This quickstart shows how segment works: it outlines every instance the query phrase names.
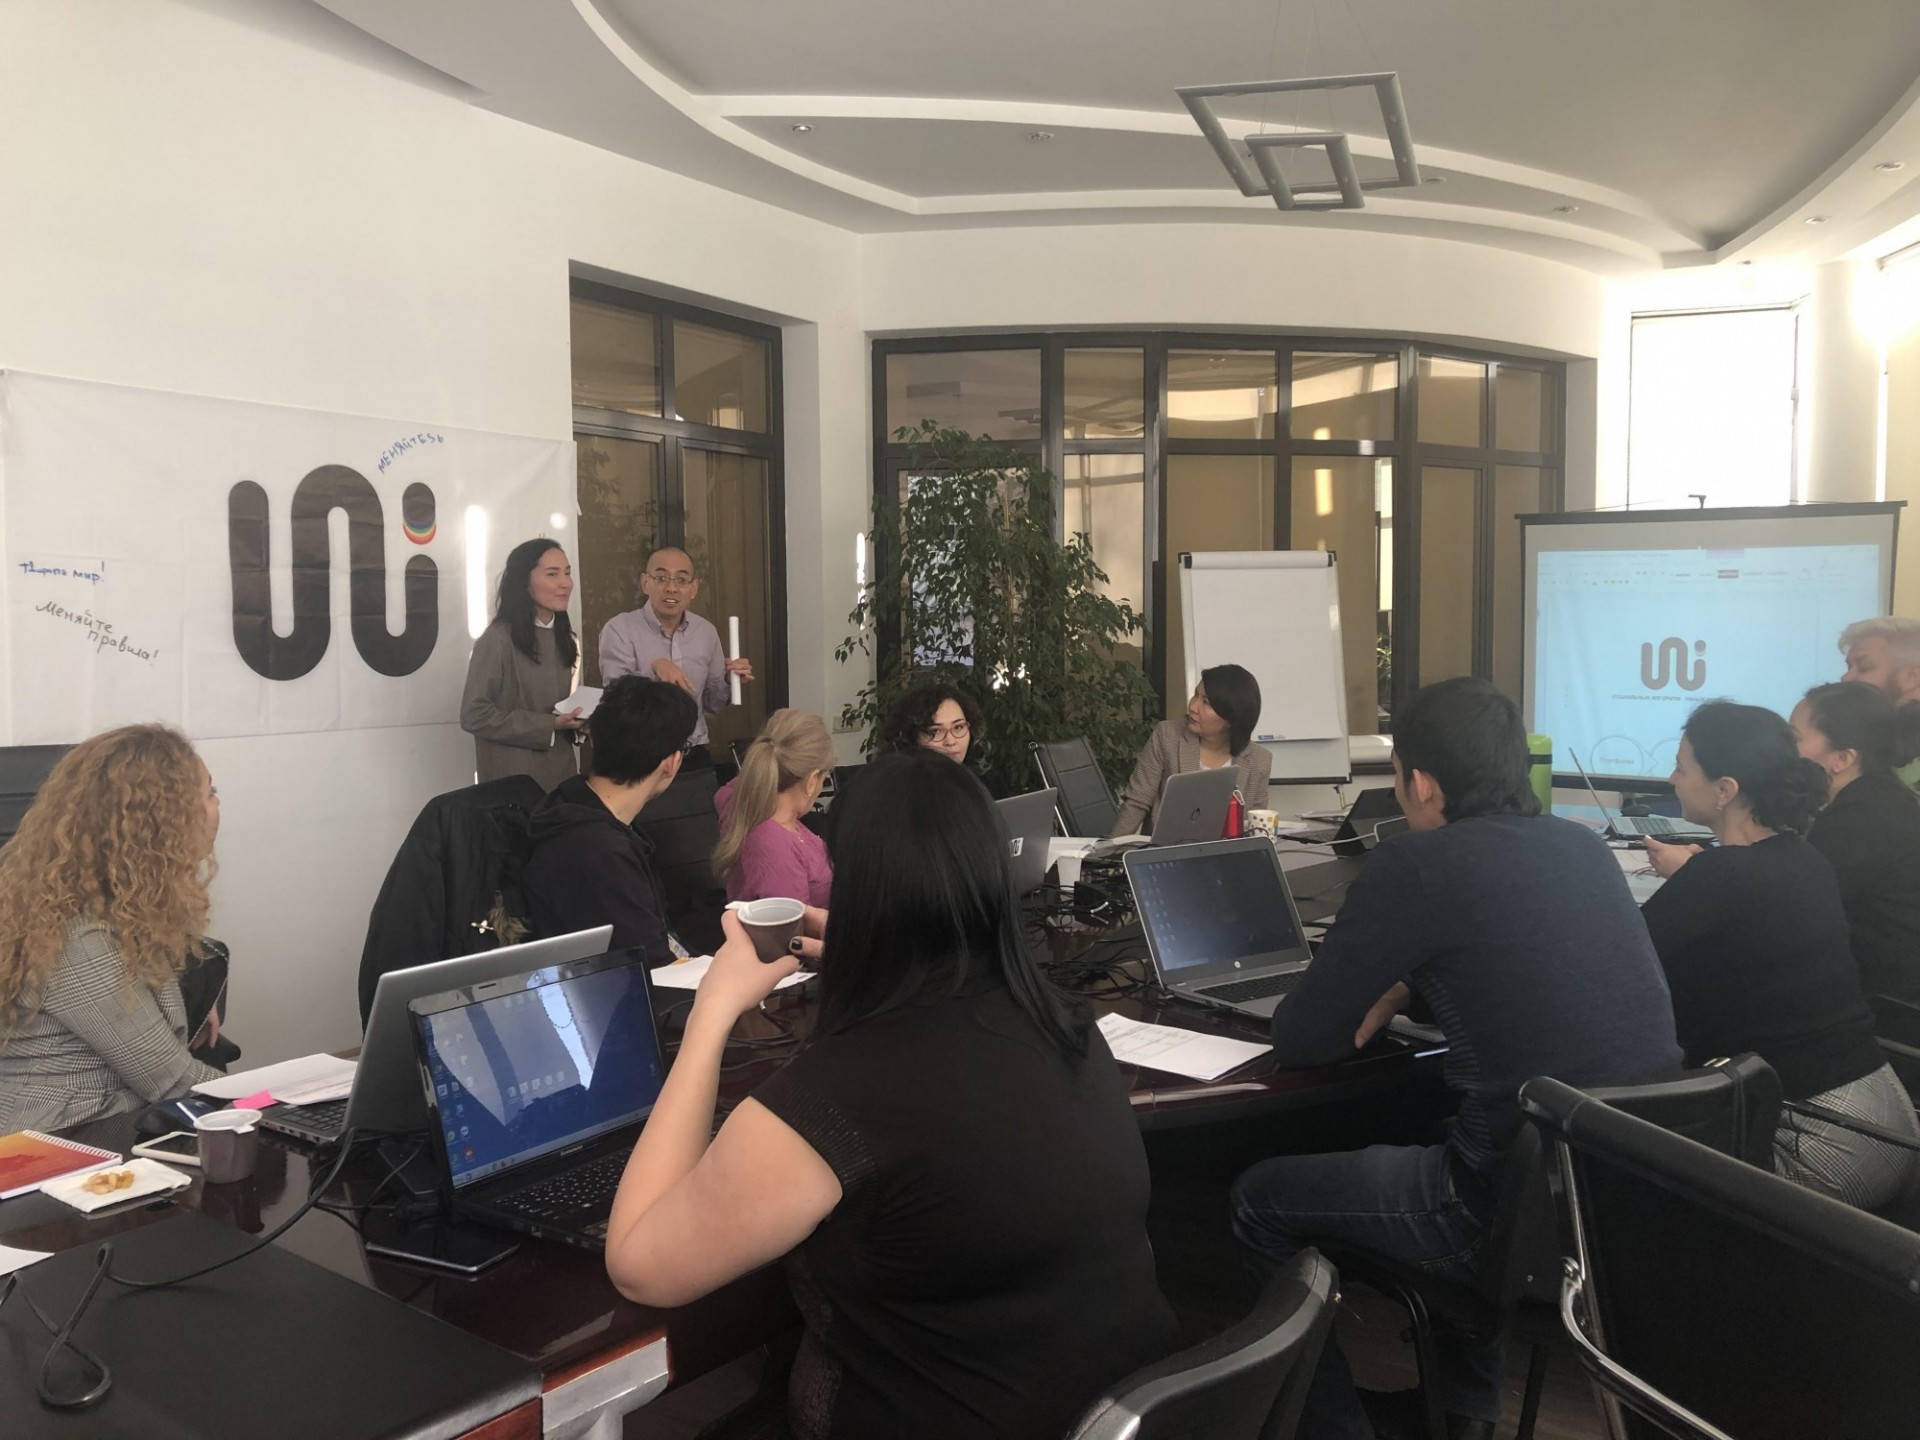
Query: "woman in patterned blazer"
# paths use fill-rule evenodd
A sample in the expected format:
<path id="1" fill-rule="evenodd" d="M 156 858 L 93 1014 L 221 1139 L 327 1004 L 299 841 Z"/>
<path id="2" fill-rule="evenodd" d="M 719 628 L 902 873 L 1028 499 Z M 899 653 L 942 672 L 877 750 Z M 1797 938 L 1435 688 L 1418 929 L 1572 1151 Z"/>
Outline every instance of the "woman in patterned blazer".
<path id="1" fill-rule="evenodd" d="M 184 736 L 162 725 L 135 725 L 104 733 L 78 745 L 58 762 L 12 841 L 0 853 L 0 1132 L 67 1127 L 183 1093 L 219 1072 L 193 1058 L 188 1049 L 218 1038 L 217 1008 L 191 1034 L 178 978 L 203 949 L 220 806 L 208 771 Z"/>

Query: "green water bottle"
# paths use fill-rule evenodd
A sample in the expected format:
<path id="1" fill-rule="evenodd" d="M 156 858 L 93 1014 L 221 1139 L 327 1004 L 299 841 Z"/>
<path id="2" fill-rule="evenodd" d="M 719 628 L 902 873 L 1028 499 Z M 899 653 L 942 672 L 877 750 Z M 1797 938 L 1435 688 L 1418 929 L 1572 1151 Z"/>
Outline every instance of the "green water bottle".
<path id="1" fill-rule="evenodd" d="M 1530 760 L 1529 771 L 1531 785 L 1540 806 L 1540 814 L 1552 815 L 1553 767 L 1553 744 L 1550 736 L 1531 733 L 1526 737 Z"/>

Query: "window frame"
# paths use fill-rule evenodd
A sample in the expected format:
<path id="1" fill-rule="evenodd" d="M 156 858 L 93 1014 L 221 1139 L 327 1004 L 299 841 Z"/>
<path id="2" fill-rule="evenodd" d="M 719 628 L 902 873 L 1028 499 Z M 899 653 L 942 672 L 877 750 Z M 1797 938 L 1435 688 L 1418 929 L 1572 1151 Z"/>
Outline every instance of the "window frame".
<path id="1" fill-rule="evenodd" d="M 769 624 L 772 654 L 756 658 L 756 682 L 763 685 L 767 713 L 788 705 L 790 671 L 785 547 L 784 396 L 781 331 L 778 327 L 603 282 L 573 276 L 569 285 L 569 312 L 575 299 L 653 315 L 661 389 L 661 417 L 573 404 L 571 433 L 629 440 L 650 440 L 659 444 L 660 545 L 685 545 L 686 538 L 683 446 L 763 460 L 767 475 Z M 673 323 L 677 319 L 759 340 L 768 347 L 767 431 L 763 432 L 732 429 L 676 419 Z"/>
<path id="2" fill-rule="evenodd" d="M 894 354 L 1038 349 L 1041 357 L 1040 440 L 1003 442 L 1010 450 L 1035 455 L 1055 477 L 1055 524 L 1063 524 L 1065 457 L 1072 454 L 1140 455 L 1145 486 L 1141 554 L 1146 593 L 1136 602 L 1145 622 L 1144 670 L 1164 702 L 1168 691 L 1167 646 L 1161 642 L 1172 558 L 1160 554 L 1167 527 L 1166 461 L 1174 455 L 1259 455 L 1273 460 L 1274 549 L 1289 548 L 1291 527 L 1293 462 L 1296 456 L 1387 458 L 1393 463 L 1393 707 L 1412 693 L 1419 666 L 1419 476 L 1427 464 L 1477 470 L 1475 491 L 1474 674 L 1491 674 L 1494 647 L 1495 473 L 1503 465 L 1549 472 L 1548 510 L 1559 511 L 1566 504 L 1567 359 L 1547 354 L 1353 333 L 1163 329 L 1112 329 L 874 337 L 870 349 L 876 573 L 883 573 L 893 557 L 884 553 L 897 518 L 898 473 L 912 449 L 892 440 L 886 380 L 886 360 Z M 1279 389 L 1272 440 L 1173 439 L 1167 435 L 1168 353 L 1177 350 L 1237 350 L 1272 353 Z M 1393 355 L 1398 365 L 1393 440 L 1310 440 L 1293 436 L 1293 360 L 1296 352 Z M 1143 433 L 1139 439 L 1068 440 L 1065 436 L 1065 351 L 1138 347 L 1143 353 Z M 1483 447 L 1421 443 L 1417 437 L 1420 356 L 1455 359 L 1488 365 L 1481 392 Z M 1551 448 L 1539 452 L 1496 449 L 1495 394 L 1502 366 L 1541 372 L 1555 391 L 1546 413 L 1552 421 Z"/>

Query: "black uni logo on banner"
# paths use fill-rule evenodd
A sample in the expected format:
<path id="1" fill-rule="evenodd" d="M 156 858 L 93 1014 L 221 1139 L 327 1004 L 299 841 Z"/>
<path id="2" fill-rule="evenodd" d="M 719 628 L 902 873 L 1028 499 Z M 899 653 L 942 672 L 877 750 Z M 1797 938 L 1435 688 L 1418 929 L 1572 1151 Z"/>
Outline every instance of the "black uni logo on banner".
<path id="1" fill-rule="evenodd" d="M 370 482 L 354 469 L 328 464 L 309 472 L 296 487 L 291 503 L 293 600 L 292 632 L 279 636 L 273 623 L 270 571 L 269 497 L 253 480 L 236 483 L 229 492 L 229 549 L 233 596 L 233 635 L 239 654 L 256 673 L 270 680 L 294 680 L 309 673 L 323 658 L 330 640 L 331 561 L 327 518 L 335 507 L 346 510 L 349 526 L 351 632 L 356 649 L 374 672 L 395 677 L 411 674 L 424 664 L 437 642 L 437 567 L 426 555 L 412 555 L 404 570 L 405 625 L 398 636 L 388 632 L 382 503 Z M 434 498 L 429 486 L 415 483 L 402 496 L 403 521 L 410 538 L 430 537 L 434 526 Z"/>

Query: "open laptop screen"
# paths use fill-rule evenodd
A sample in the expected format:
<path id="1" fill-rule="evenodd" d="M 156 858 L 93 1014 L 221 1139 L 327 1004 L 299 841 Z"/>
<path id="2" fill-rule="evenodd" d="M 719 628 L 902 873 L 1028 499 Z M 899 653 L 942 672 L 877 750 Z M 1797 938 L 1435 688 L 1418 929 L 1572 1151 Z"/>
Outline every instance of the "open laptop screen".
<path id="1" fill-rule="evenodd" d="M 665 1078 L 649 1004 L 644 966 L 635 962 L 564 977 L 549 969 L 528 976 L 526 986 L 416 1017 L 426 1069 L 432 1084 L 451 1177 L 456 1188 L 643 1119 L 655 1103 Z"/>
<path id="2" fill-rule="evenodd" d="M 1140 919 L 1168 984 L 1187 971 L 1233 968 L 1233 962 L 1266 963 L 1285 958 L 1291 951 L 1306 959 L 1305 940 L 1298 928 L 1272 846 L 1262 840 L 1177 848 L 1129 856 L 1128 871 Z"/>

